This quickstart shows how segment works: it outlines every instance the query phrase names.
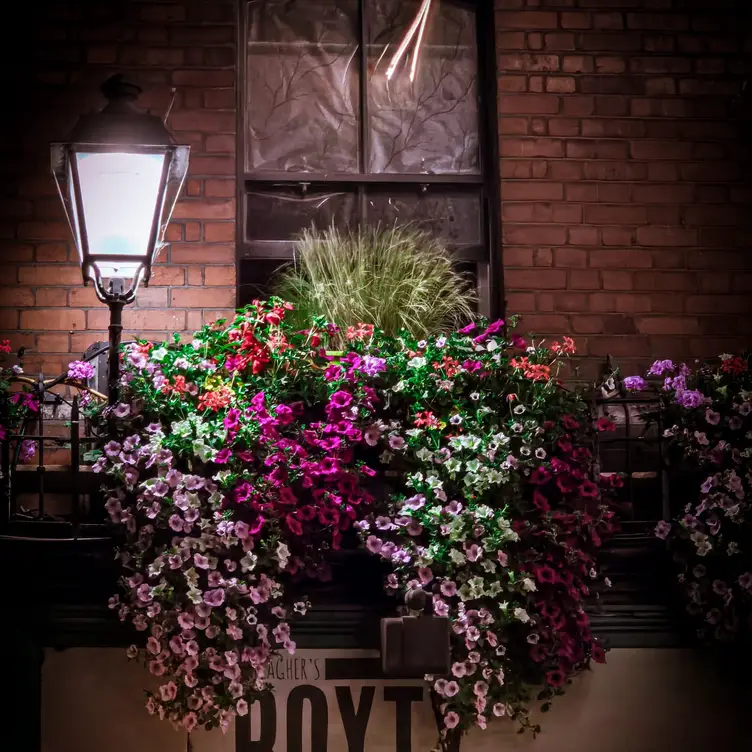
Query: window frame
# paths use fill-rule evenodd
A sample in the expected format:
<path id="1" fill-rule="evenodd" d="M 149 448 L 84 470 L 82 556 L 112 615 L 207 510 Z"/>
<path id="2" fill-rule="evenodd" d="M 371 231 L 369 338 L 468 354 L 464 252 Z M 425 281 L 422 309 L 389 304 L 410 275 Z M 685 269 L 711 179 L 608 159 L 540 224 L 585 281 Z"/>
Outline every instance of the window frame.
<path id="1" fill-rule="evenodd" d="M 299 174 L 282 171 L 247 171 L 248 125 L 246 121 L 246 101 L 249 17 L 247 0 L 240 0 L 238 7 L 236 98 L 236 266 L 238 274 L 235 302 L 241 303 L 241 265 L 250 260 L 292 260 L 289 241 L 248 241 L 246 235 L 248 215 L 246 195 L 256 187 L 298 189 L 303 196 L 311 185 L 321 186 L 335 193 L 338 189 L 355 190 L 359 216 L 365 216 L 366 191 L 375 187 L 403 190 L 410 186 L 429 192 L 432 186 L 467 188 L 477 188 L 480 200 L 481 240 L 479 244 L 449 246 L 454 260 L 476 264 L 480 313 L 493 318 L 503 317 L 505 313 L 503 266 L 501 260 L 500 179 L 497 95 L 497 69 L 493 4 L 483 0 L 454 0 L 475 9 L 476 16 L 476 37 L 478 56 L 477 81 L 480 171 L 476 174 L 370 173 L 365 171 L 368 140 L 368 87 L 361 85 L 359 95 L 359 159 L 361 171 L 357 173 L 308 172 Z M 362 11 L 367 0 L 358 0 L 361 41 L 368 39 L 367 14 Z M 368 77 L 368 55 L 359 54 L 360 81 Z"/>

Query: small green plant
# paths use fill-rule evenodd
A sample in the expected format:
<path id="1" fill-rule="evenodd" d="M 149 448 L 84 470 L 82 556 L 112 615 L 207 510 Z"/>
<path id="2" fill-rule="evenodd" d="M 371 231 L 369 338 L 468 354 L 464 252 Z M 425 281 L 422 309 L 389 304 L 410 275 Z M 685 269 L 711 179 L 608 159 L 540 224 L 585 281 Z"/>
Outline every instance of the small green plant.
<path id="1" fill-rule="evenodd" d="M 387 229 L 377 226 L 343 232 L 333 227 L 321 232 L 306 229 L 298 240 L 295 264 L 283 271 L 277 281 L 275 294 L 294 304 L 296 314 L 304 322 L 317 314 L 338 325 L 343 331 L 362 322 L 370 323 L 391 336 L 404 329 L 417 338 L 449 332 L 473 318 L 475 294 L 469 279 L 455 269 L 445 248 L 427 233 L 411 226 L 395 226 Z"/>

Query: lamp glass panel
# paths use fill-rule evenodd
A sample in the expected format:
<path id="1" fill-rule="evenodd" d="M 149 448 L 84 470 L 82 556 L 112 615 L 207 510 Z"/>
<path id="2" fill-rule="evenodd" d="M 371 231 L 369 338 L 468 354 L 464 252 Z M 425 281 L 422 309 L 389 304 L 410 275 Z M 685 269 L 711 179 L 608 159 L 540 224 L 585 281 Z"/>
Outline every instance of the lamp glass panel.
<path id="1" fill-rule="evenodd" d="M 156 208 L 158 203 L 165 154 L 106 152 L 87 153 L 79 151 L 76 155 L 85 227 L 89 251 L 92 256 L 122 256 L 133 257 L 133 263 L 128 260 L 98 261 L 96 265 L 102 277 L 132 277 L 138 269 L 150 256 L 152 250 L 149 246 Z"/>

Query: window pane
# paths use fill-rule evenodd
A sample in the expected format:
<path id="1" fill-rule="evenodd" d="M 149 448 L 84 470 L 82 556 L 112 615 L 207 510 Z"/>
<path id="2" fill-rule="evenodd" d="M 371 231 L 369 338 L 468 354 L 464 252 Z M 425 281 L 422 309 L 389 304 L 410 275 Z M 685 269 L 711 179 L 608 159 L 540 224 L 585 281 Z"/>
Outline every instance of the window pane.
<path id="1" fill-rule="evenodd" d="M 454 0 L 433 0 L 429 3 L 423 35 L 419 46 L 420 27 L 416 30 L 401 60 L 390 76 L 390 66 L 399 47 L 419 13 L 422 0 L 370 0 L 367 4 L 369 31 L 369 70 L 368 91 L 370 152 L 367 158 L 370 172 L 407 173 L 479 173 L 479 125 L 477 83 L 478 59 L 475 11 L 468 4 Z M 415 66 L 415 77 L 411 82 L 411 70 L 416 49 L 420 51 Z"/>
<path id="2" fill-rule="evenodd" d="M 254 299 L 264 299 L 271 294 L 275 277 L 289 262 L 276 259 L 245 259 L 240 262 L 239 275 L 239 306 L 249 305 Z"/>
<path id="3" fill-rule="evenodd" d="M 358 136 L 358 0 L 332 0 L 322 3 L 317 0 L 251 0 L 248 5 L 249 19 L 246 112 L 248 143 L 247 166 L 252 171 L 266 170 L 300 172 L 320 171 L 355 172 L 359 171 Z"/>
<path id="4" fill-rule="evenodd" d="M 370 190 L 367 197 L 367 221 L 372 224 L 381 223 L 387 225 L 413 223 L 430 232 L 449 245 L 460 244 L 482 244 L 481 207 L 480 198 L 477 193 L 455 191 L 451 193 L 441 191 L 437 188 L 431 187 L 427 191 L 386 189 Z"/>
<path id="5" fill-rule="evenodd" d="M 303 230 L 313 225 L 318 229 L 325 229 L 332 224 L 342 228 L 356 221 L 355 213 L 356 203 L 355 194 L 328 190 L 308 190 L 304 196 L 298 188 L 276 188 L 268 190 L 250 190 L 247 194 L 247 241 L 266 241 L 289 240 L 293 238 Z"/>

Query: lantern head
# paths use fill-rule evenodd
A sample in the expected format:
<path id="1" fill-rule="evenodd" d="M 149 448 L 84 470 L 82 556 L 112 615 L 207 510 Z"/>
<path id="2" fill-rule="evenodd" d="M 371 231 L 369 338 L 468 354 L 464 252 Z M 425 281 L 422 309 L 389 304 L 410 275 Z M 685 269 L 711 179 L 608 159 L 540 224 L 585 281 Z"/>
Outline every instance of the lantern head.
<path id="1" fill-rule="evenodd" d="M 187 172 L 190 146 L 177 145 L 161 119 L 155 115 L 140 113 L 135 104 L 141 89 L 118 75 L 106 81 L 101 90 L 108 102 L 101 112 L 82 116 L 66 141 L 51 145 L 51 167 L 79 253 L 84 284 L 93 283 L 99 298 L 106 303 L 115 288 L 104 280 L 129 280 L 119 297 L 127 302 L 132 301 L 141 282 L 148 283 L 152 264 L 164 240 L 164 235 Z"/>

